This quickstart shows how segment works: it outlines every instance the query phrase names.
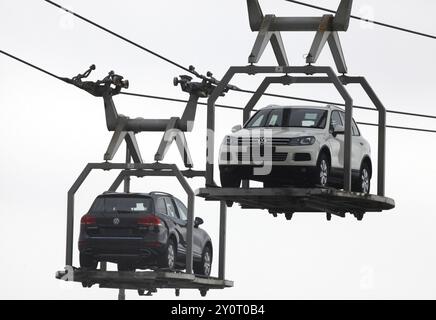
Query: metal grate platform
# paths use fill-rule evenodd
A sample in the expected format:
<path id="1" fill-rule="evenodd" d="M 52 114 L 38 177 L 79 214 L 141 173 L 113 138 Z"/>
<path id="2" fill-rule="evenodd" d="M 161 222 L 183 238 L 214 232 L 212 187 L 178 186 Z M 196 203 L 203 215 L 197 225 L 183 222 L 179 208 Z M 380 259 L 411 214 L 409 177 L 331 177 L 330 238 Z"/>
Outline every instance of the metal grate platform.
<path id="1" fill-rule="evenodd" d="M 160 271 L 125 271 L 121 272 L 115 271 L 105 271 L 99 270 L 91 271 L 79 269 L 75 269 L 69 272 L 63 271 L 56 272 L 56 278 L 60 280 L 79 282 L 85 287 L 91 287 L 98 284 L 100 288 L 122 289 L 135 290 L 147 290 L 152 292 L 158 289 L 196 289 L 205 294 L 209 289 L 221 289 L 233 287 L 233 281 L 225 280 L 221 280 L 217 278 L 197 276 L 197 275 L 180 272 Z"/>
<path id="2" fill-rule="evenodd" d="M 363 214 L 367 212 L 379 212 L 392 209 L 396 206 L 393 199 L 374 195 L 366 195 L 359 193 L 347 192 L 331 188 L 250 188 L 246 189 L 240 188 L 202 188 L 196 191 L 196 195 L 203 198 L 208 201 L 225 201 L 229 204 L 234 202 L 240 204 L 243 209 L 265 209 L 273 213 L 317 212 L 324 212 L 341 216 L 346 213 L 359 214 Z"/>

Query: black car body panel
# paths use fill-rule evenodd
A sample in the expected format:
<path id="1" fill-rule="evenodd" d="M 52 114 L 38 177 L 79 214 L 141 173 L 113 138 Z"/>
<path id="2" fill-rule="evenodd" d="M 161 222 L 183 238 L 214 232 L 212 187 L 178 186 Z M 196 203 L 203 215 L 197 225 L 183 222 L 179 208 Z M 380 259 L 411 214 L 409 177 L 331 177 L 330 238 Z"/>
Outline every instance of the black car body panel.
<path id="1" fill-rule="evenodd" d="M 128 263 L 137 268 L 143 269 L 158 266 L 159 256 L 165 252 L 170 238 L 174 240 L 177 245 L 176 266 L 182 269 L 185 265 L 187 246 L 186 238 L 187 234 L 186 208 L 180 200 L 166 193 L 153 192 L 148 194 L 138 193 L 105 193 L 96 198 L 88 213 L 82 218 L 79 242 L 80 253 L 99 261 L 118 263 Z M 211 237 L 206 232 L 197 226 L 193 232 L 194 239 L 193 254 L 194 262 L 201 260 L 203 249 L 207 246 L 212 247 Z"/>

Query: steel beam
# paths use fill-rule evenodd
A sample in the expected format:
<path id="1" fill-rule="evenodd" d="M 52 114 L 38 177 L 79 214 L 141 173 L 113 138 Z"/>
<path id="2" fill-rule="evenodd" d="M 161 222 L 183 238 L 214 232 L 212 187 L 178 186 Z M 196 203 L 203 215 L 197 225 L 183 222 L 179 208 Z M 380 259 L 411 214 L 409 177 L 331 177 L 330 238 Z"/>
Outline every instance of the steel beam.
<path id="1" fill-rule="evenodd" d="M 317 32 L 306 60 L 310 64 L 316 62 L 326 43 L 328 42 L 339 72 L 346 73 L 346 66 L 344 57 L 339 39 L 338 32 L 348 30 L 353 0 L 341 0 L 341 1 L 335 16 L 330 14 L 319 17 L 277 17 L 271 14 L 264 15 L 260 6 L 258 0 L 247 0 L 247 4 L 250 26 L 251 30 L 258 33 L 253 49 L 248 60 L 250 64 L 258 63 L 268 43 L 271 42 L 278 62 L 280 66 L 285 66 L 289 65 L 280 32 L 312 31 Z"/>
<path id="2" fill-rule="evenodd" d="M 177 146 L 180 154 L 184 162 L 185 167 L 189 168 L 193 168 L 193 163 L 191 155 L 187 145 L 187 141 L 183 131 L 177 128 L 177 124 L 180 119 L 175 117 L 172 117 L 166 128 L 157 151 L 155 155 L 155 161 L 162 161 L 166 154 L 173 141 L 175 140 Z"/>
<path id="3" fill-rule="evenodd" d="M 66 244 L 66 266 L 73 266 L 73 254 L 74 232 L 74 196 L 75 194 L 87 177 L 92 170 L 93 169 L 91 164 L 88 164 L 83 170 L 82 172 L 76 180 L 71 188 L 69 189 L 67 197 L 67 221 Z"/>
<path id="4" fill-rule="evenodd" d="M 322 17 L 277 17 L 271 27 L 271 31 L 317 31 L 322 20 Z M 353 0 L 341 0 L 335 17 L 332 23 L 332 28 L 337 31 L 346 31 L 348 30 Z M 251 31 L 259 31 L 264 17 L 260 6 L 258 0 L 247 0 L 247 4 Z"/>
<path id="5" fill-rule="evenodd" d="M 338 32 L 334 31 L 335 32 L 332 32 L 328 39 L 329 46 L 337 68 L 338 72 L 344 74 L 348 72 L 348 69 L 346 63 L 345 58 L 339 36 Z"/>
<path id="6" fill-rule="evenodd" d="M 339 79 L 345 84 L 360 84 L 361 86 L 373 103 L 378 111 L 378 150 L 377 177 L 378 175 L 377 184 L 377 193 L 380 197 L 385 195 L 385 183 L 386 153 L 386 110 L 383 104 L 367 81 L 364 77 L 355 77 L 343 76 Z"/>
<path id="7" fill-rule="evenodd" d="M 329 38 L 332 32 L 329 28 L 329 26 L 333 20 L 333 15 L 324 15 L 317 31 L 315 37 L 308 55 L 306 61 L 308 63 L 316 63 L 318 58 Z"/>
<path id="8" fill-rule="evenodd" d="M 221 280 L 225 280 L 225 273 L 226 251 L 226 236 L 227 214 L 227 206 L 225 201 L 220 201 L 220 223 L 219 232 L 220 230 L 219 237 L 219 274 L 218 278 Z"/>

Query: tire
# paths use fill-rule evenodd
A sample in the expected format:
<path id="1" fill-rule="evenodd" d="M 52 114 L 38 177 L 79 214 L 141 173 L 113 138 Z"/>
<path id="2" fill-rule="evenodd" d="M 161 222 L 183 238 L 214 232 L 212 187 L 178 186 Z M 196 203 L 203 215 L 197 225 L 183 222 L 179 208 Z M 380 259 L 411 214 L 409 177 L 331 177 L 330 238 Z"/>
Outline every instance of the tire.
<path id="1" fill-rule="evenodd" d="M 241 184 L 242 179 L 238 174 L 234 172 L 230 172 L 220 171 L 220 176 L 221 186 L 224 188 L 239 188 Z"/>
<path id="2" fill-rule="evenodd" d="M 266 188 L 279 188 L 281 185 L 279 183 L 271 182 L 263 182 L 263 187 Z"/>
<path id="3" fill-rule="evenodd" d="M 314 181 L 313 181 L 315 186 L 320 186 L 324 188 L 329 186 L 330 180 L 330 171 L 331 167 L 330 160 L 326 153 L 324 152 L 319 155 L 319 156 L 314 177 Z"/>
<path id="4" fill-rule="evenodd" d="M 170 239 L 164 253 L 161 255 L 159 263 L 159 267 L 163 269 L 175 269 L 176 264 L 177 250 L 177 246 L 175 241 L 171 238 Z"/>
<path id="5" fill-rule="evenodd" d="M 135 271 L 135 267 L 132 264 L 123 262 L 119 262 L 117 265 L 118 272 L 119 271 Z"/>
<path id="6" fill-rule="evenodd" d="M 203 250 L 201 261 L 197 263 L 194 263 L 194 273 L 200 275 L 206 276 L 210 276 L 211 272 L 212 262 L 212 253 L 211 249 L 209 245 L 207 245 Z"/>
<path id="7" fill-rule="evenodd" d="M 357 192 L 368 194 L 370 193 L 371 181 L 371 170 L 369 164 L 365 161 L 362 165 L 359 174 L 359 176 L 355 190 Z"/>
<path id="8" fill-rule="evenodd" d="M 92 256 L 87 254 L 81 253 L 79 258 L 80 260 L 80 267 L 84 269 L 91 270 L 95 270 L 97 269 L 98 261 Z"/>

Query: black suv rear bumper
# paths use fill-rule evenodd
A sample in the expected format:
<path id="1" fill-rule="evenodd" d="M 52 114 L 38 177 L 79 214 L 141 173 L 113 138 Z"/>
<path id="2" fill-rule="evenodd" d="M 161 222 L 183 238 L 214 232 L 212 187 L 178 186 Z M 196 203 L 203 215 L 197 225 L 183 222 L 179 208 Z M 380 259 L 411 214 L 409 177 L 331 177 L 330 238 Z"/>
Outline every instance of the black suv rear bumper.
<path id="1" fill-rule="evenodd" d="M 167 241 L 147 241 L 141 238 L 101 238 L 103 237 L 95 238 L 90 237 L 79 241 L 79 247 L 80 253 L 88 255 L 99 261 L 111 262 L 113 263 L 128 262 L 140 266 L 148 266 L 157 262 L 159 256 L 165 253 Z"/>

